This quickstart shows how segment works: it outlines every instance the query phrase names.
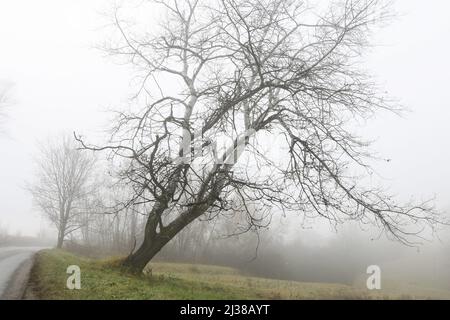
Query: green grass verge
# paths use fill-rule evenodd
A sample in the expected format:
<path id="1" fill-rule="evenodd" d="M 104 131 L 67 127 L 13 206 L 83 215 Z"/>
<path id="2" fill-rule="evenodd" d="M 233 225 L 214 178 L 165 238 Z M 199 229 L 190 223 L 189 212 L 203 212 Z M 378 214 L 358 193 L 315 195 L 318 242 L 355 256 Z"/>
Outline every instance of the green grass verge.
<path id="1" fill-rule="evenodd" d="M 405 298 L 405 296 L 383 292 L 372 292 L 348 286 L 337 284 L 315 283 L 306 283 L 250 277 L 240 274 L 238 270 L 224 267 L 167 263 L 151 263 L 152 275 L 135 276 L 124 272 L 114 266 L 114 260 L 104 261 L 91 260 L 58 250 L 45 250 L 37 254 L 35 266 L 32 271 L 30 284 L 36 297 L 40 299 L 72 299 L 83 300 L 98 299 L 102 300 L 115 299 L 127 299 L 140 300 L 144 299 L 165 300 L 178 299 L 182 300 L 203 299 L 233 300 L 238 299 L 386 299 Z M 68 275 L 66 271 L 69 265 L 78 265 L 81 269 L 81 290 L 69 290 L 66 286 Z M 429 296 L 408 296 L 406 298 L 426 298 Z"/>

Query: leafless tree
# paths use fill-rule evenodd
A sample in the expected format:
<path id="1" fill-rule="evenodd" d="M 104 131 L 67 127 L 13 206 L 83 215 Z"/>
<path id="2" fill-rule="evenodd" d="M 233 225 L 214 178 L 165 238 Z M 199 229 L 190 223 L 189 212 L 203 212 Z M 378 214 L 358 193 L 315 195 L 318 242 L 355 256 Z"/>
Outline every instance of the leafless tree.
<path id="1" fill-rule="evenodd" d="M 6 108 L 10 105 L 10 101 L 9 92 L 11 88 L 11 84 L 9 83 L 0 81 L 0 130 L 6 115 Z"/>
<path id="2" fill-rule="evenodd" d="M 36 180 L 28 188 L 32 195 L 36 205 L 54 225 L 58 231 L 58 236 L 57 247 L 61 248 L 66 237 L 75 231 L 80 229 L 86 220 L 82 219 L 89 210 L 90 204 L 89 196 L 93 191 L 92 179 L 95 160 L 91 153 L 78 151 L 73 140 L 69 135 L 64 135 L 41 145 L 39 156 L 35 159 L 37 169 Z"/>
<path id="3" fill-rule="evenodd" d="M 381 0 L 337 0 L 310 4 L 306 1 L 288 0 L 157 0 L 145 2 L 154 9 L 157 5 L 165 11 L 160 26 L 148 32 L 138 24 L 126 23 L 117 9 L 113 21 L 119 38 L 106 48 L 110 54 L 124 58 L 137 69 L 142 82 L 135 97 L 136 105 L 143 103 L 143 107 L 119 112 L 112 137 L 106 146 L 93 146 L 76 137 L 85 149 L 108 151 L 119 164 L 118 175 L 133 188 L 134 194 L 123 206 L 149 204 L 144 239 L 140 247 L 124 261 L 124 265 L 138 272 L 178 233 L 199 217 L 210 219 L 231 213 L 245 215 L 248 225 L 239 227 L 241 232 L 266 226 L 274 212 L 297 212 L 309 217 L 321 217 L 335 223 L 353 220 L 376 225 L 398 240 L 411 244 L 411 237 L 439 222 L 427 203 L 399 204 L 381 189 L 369 187 L 360 180 L 360 171 L 367 175 L 373 172 L 369 165 L 374 157 L 368 152 L 368 143 L 355 135 L 352 129 L 355 120 L 367 119 L 380 110 L 399 112 L 399 108 L 381 92 L 361 66 L 361 58 L 364 48 L 368 47 L 372 30 L 390 18 L 390 6 Z M 217 149 L 217 143 L 226 139 L 232 142 Z M 186 141 L 190 142 L 194 153 L 186 152 Z"/>
<path id="4" fill-rule="evenodd" d="M 70 244 L 66 244 L 70 250 L 94 256 L 99 254 L 102 256 L 111 255 L 128 254 L 135 248 L 141 237 L 141 226 L 143 218 L 142 210 L 131 205 L 120 212 L 114 212 L 117 203 L 121 203 L 130 196 L 127 192 L 127 188 L 120 184 L 116 184 L 115 180 L 108 176 L 98 176 L 95 191 L 90 193 L 87 211 L 79 219 L 83 221 L 82 226 L 79 230 L 71 235 Z M 102 166 L 98 160 L 97 167 Z"/>
<path id="5" fill-rule="evenodd" d="M 3 245 L 8 239 L 9 235 L 8 228 L 5 226 L 0 222 L 0 245 Z"/>

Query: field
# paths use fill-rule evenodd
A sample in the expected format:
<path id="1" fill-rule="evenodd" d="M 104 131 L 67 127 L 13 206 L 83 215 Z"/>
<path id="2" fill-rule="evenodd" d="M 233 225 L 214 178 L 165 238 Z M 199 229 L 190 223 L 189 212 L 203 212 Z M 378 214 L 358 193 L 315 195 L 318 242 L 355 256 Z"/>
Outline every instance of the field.
<path id="1" fill-rule="evenodd" d="M 120 271 L 113 260 L 95 261 L 57 250 L 46 250 L 39 253 L 36 258 L 36 263 L 32 271 L 30 285 L 30 290 L 36 299 L 76 299 L 85 300 L 98 299 L 102 300 L 115 299 L 133 299 L 140 300 L 144 299 L 169 300 L 179 299 L 183 300 L 204 299 L 230 300 L 243 299 L 261 299 L 265 300 L 280 299 L 422 299 L 433 298 L 450 299 L 450 292 L 415 288 L 407 288 L 405 292 L 385 291 L 370 292 L 365 290 L 339 284 L 315 283 L 307 283 L 259 278 L 247 276 L 232 268 L 213 266 L 166 263 L 151 263 L 146 275 L 136 276 Z M 81 270 L 81 290 L 70 290 L 65 286 L 68 276 L 66 272 L 68 265 L 78 265 Z"/>

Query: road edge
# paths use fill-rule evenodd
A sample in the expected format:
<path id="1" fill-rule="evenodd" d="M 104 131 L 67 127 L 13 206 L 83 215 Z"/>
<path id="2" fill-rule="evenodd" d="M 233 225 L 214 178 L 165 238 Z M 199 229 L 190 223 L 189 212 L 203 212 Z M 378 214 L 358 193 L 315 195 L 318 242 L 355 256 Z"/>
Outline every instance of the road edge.
<path id="1" fill-rule="evenodd" d="M 30 257 L 20 264 L 20 265 L 17 269 L 13 274 L 11 279 L 8 283 L 5 291 L 1 297 L 2 300 L 34 300 L 35 296 L 29 288 L 31 273 L 34 265 L 37 252 Z"/>

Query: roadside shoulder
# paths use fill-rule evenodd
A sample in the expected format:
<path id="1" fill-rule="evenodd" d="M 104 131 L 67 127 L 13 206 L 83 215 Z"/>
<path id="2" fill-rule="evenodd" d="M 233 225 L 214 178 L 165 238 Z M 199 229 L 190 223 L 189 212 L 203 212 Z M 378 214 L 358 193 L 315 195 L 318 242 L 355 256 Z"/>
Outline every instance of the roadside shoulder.
<path id="1" fill-rule="evenodd" d="M 24 261 L 14 273 L 1 299 L 10 300 L 20 300 L 25 299 L 29 290 L 28 289 L 30 280 L 31 272 L 35 262 L 35 257 L 37 253 L 35 253 L 29 258 Z M 29 292 L 28 296 L 30 297 L 33 295 Z"/>

